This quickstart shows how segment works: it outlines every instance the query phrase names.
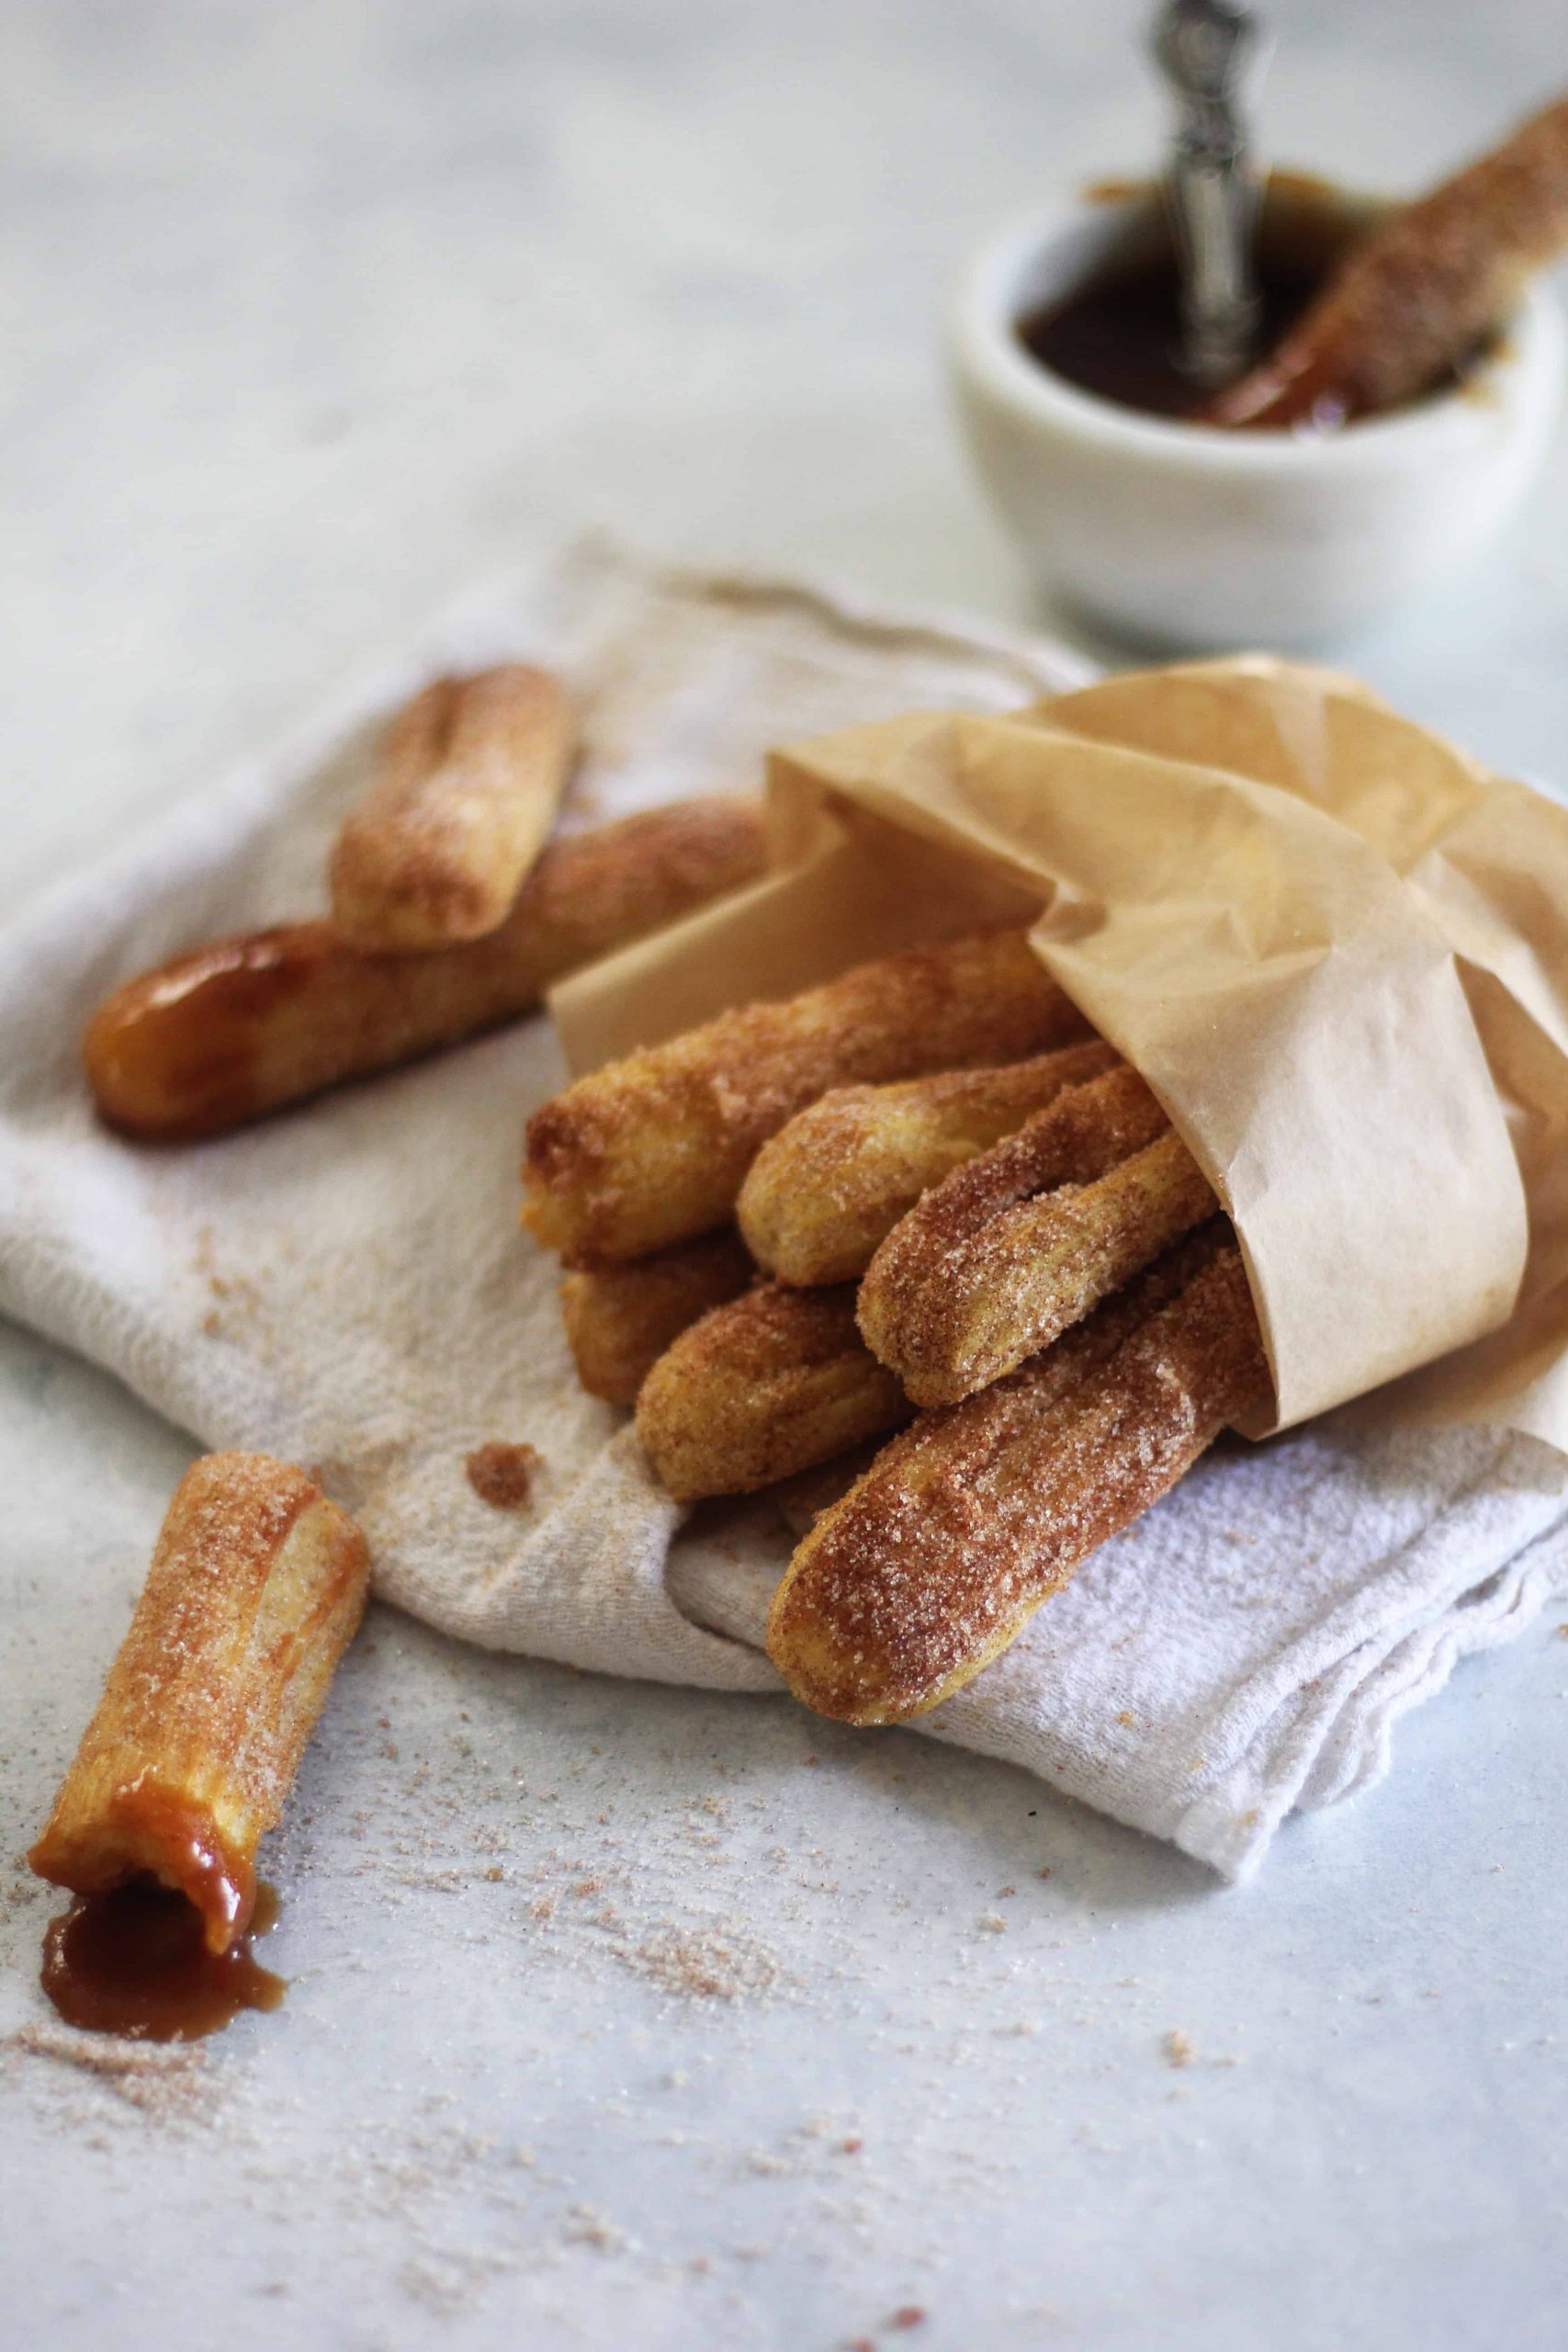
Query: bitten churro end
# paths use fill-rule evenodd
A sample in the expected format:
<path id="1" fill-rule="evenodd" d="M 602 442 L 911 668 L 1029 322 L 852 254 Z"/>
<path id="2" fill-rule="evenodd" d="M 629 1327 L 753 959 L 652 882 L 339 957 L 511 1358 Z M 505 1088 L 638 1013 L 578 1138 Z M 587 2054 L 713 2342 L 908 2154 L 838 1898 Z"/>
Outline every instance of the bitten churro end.
<path id="1" fill-rule="evenodd" d="M 165 1518 L 144 1588 L 96 1711 L 28 1862 L 38 1874 L 84 1895 L 101 1893 L 145 1871 L 185 1895 L 201 1917 L 208 1949 L 223 1953 L 244 1931 L 255 1896 L 254 1852 L 261 1835 L 276 1824 L 335 1670 L 362 1614 L 369 1581 L 367 1545 L 356 1525 L 299 1470 L 261 1455 L 223 1452 L 197 1461 L 181 1482 Z"/>

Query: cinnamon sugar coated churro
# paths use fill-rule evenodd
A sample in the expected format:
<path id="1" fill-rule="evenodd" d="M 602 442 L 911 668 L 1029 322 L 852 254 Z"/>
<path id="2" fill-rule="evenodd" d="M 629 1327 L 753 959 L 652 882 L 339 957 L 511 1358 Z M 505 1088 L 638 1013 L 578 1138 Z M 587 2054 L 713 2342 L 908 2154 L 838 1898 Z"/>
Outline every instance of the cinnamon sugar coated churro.
<path id="1" fill-rule="evenodd" d="M 254 1899 L 256 1842 L 276 1821 L 339 1661 L 362 1615 L 369 1577 L 367 1547 L 358 1528 L 301 1471 L 261 1455 L 226 1453 L 199 1459 L 181 1480 L 163 1526 L 144 1589 L 95 1714 L 29 1861 L 38 1874 L 83 1894 L 97 1894 L 145 1871 L 184 1894 L 201 1917 L 208 1950 L 225 1952 L 245 1930 Z"/>
<path id="2" fill-rule="evenodd" d="M 502 926 L 481 941 L 417 956 L 360 950 L 331 923 L 302 923 L 214 943 L 119 988 L 93 1016 L 82 1046 L 86 1073 L 102 1117 L 123 1133 L 151 1140 L 187 1140 L 220 1134 L 285 1104 L 455 1042 L 533 1009 L 554 979 L 756 877 L 765 863 L 761 808 L 754 801 L 722 797 L 680 803 L 635 816 L 551 846 L 538 861 Z"/>
<path id="3" fill-rule="evenodd" d="M 959 1405 L 920 1417 L 821 1518 L 798 1548 L 772 1608 L 767 1652 L 798 1698 L 819 1713 L 862 1725 L 905 1720 L 939 1703 L 994 1659 L 1088 1555 L 1168 1491 L 1228 1421 L 1268 1393 L 1267 1371 L 1239 1251 L 1218 1218 L 1020 1372 Z"/>
<path id="4" fill-rule="evenodd" d="M 1278 349 L 1212 402 L 1205 413 L 1213 423 L 1280 427 L 1316 419 L 1336 421 L 1388 411 L 1427 390 L 1470 356 L 1483 338 L 1504 324 L 1528 277 L 1568 246 L 1568 103 L 1565 98 L 1522 124 L 1507 141 L 1421 199 L 1402 208 L 1358 245 Z"/>
<path id="5" fill-rule="evenodd" d="M 578 739 L 576 717 L 561 683 L 547 672 L 513 662 L 467 677 L 443 677 L 434 682 L 392 721 L 380 745 L 378 782 L 341 828 L 329 867 L 333 919 L 344 933 L 363 946 L 396 950 L 432 949 L 484 935 L 502 922 L 551 829 Z"/>
<path id="6" fill-rule="evenodd" d="M 852 1286 L 792 1291 L 766 1283 L 707 1315 L 682 1334 L 648 1374 L 637 1401 L 637 1437 L 668 1491 L 678 1500 L 749 1492 L 833 1457 L 866 1439 L 897 1426 L 912 1410 L 896 1381 L 872 1358 L 856 1330 Z"/>
<path id="7" fill-rule="evenodd" d="M 757 1155 L 741 1189 L 736 1211 L 741 1232 L 757 1261 L 780 1279 L 798 1286 L 845 1281 L 863 1273 L 881 1241 L 927 1189 L 1015 1128 L 1066 1089 L 1106 1071 L 1118 1058 L 1111 1047 L 1096 1041 L 996 1069 L 947 1072 L 890 1085 L 838 1088 L 795 1115 Z"/>
<path id="8" fill-rule="evenodd" d="M 587 1393 L 615 1405 L 632 1405 L 648 1372 L 677 1337 L 702 1316 L 746 1291 L 756 1273 L 754 1263 L 734 1231 L 727 1229 L 621 1267 L 595 1272 L 568 1272 L 559 1291 L 562 1317 L 580 1382 Z"/>
<path id="9" fill-rule="evenodd" d="M 922 1407 L 951 1403 L 1012 1370 L 1214 1209 L 1214 1196 L 1141 1077 L 1123 1065 L 1065 1093 L 1017 1132 L 935 1186 L 895 1228 L 874 1258 L 860 1292 L 860 1325 L 868 1343 Z"/>
<path id="10" fill-rule="evenodd" d="M 1022 932 L 1008 930 L 879 959 L 785 1002 L 752 1004 L 585 1077 L 536 1112 L 528 1125 L 525 1221 L 539 1240 L 574 1264 L 595 1265 L 633 1258 L 708 1229 L 728 1217 L 754 1154 L 789 1118 L 830 1088 L 1020 1058 L 1082 1037 L 1087 1024 L 1039 965 Z"/>

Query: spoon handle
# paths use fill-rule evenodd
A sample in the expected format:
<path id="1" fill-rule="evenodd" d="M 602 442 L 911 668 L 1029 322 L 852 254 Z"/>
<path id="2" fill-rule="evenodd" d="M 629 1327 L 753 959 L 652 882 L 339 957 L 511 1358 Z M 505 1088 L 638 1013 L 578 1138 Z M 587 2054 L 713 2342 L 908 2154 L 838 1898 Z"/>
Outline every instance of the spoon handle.
<path id="1" fill-rule="evenodd" d="M 1194 380 L 1211 389 L 1227 383 L 1241 372 L 1251 355 L 1261 314 L 1252 252 L 1258 197 L 1238 98 L 1244 70 L 1257 40 L 1256 20 L 1248 10 L 1227 0 L 1167 0 L 1152 28 L 1151 51 L 1180 108 L 1167 183 L 1181 280 L 1182 365 Z"/>

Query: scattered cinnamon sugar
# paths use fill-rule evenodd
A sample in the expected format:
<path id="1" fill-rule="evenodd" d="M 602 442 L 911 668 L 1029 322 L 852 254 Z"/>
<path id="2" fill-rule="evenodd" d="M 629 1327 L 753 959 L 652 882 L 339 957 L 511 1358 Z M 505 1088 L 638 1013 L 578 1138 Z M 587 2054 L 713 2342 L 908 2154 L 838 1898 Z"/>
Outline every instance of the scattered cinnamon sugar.
<path id="1" fill-rule="evenodd" d="M 542 1464 L 542 1457 L 531 1444 L 491 1441 L 468 1453 L 464 1465 L 469 1485 L 483 1502 L 497 1510 L 514 1510 L 525 1508 L 531 1498 L 535 1476 Z"/>
<path id="2" fill-rule="evenodd" d="M 657 1934 L 628 1958 L 637 1972 L 666 1992 L 687 1997 L 714 1998 L 734 2003 L 769 1991 L 777 1981 L 780 1967 L 772 1954 L 750 1939 L 724 1930 L 671 1930 Z"/>
<path id="3" fill-rule="evenodd" d="M 165 2125 L 187 2125 L 208 2119 L 211 2110 L 211 2072 L 206 2053 L 188 2042 L 149 2044 L 115 2036 L 82 2033 L 47 2021 L 24 2026 L 7 2037 L 4 2047 L 16 2052 L 63 2064 L 93 2077 L 128 2106 Z"/>

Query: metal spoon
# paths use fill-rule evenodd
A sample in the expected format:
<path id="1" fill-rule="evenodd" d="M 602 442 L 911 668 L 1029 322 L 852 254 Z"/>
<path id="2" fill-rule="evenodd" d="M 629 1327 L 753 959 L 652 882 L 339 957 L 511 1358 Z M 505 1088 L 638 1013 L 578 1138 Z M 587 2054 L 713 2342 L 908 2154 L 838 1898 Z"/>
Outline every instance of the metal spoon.
<path id="1" fill-rule="evenodd" d="M 1151 29 L 1151 50 L 1181 109 L 1168 174 L 1168 196 L 1181 276 L 1182 367 L 1197 383 L 1213 390 L 1238 377 L 1252 354 L 1261 314 L 1252 252 L 1257 211 L 1257 189 L 1238 105 L 1239 84 L 1258 34 L 1252 12 L 1227 0 L 1168 0 Z"/>

